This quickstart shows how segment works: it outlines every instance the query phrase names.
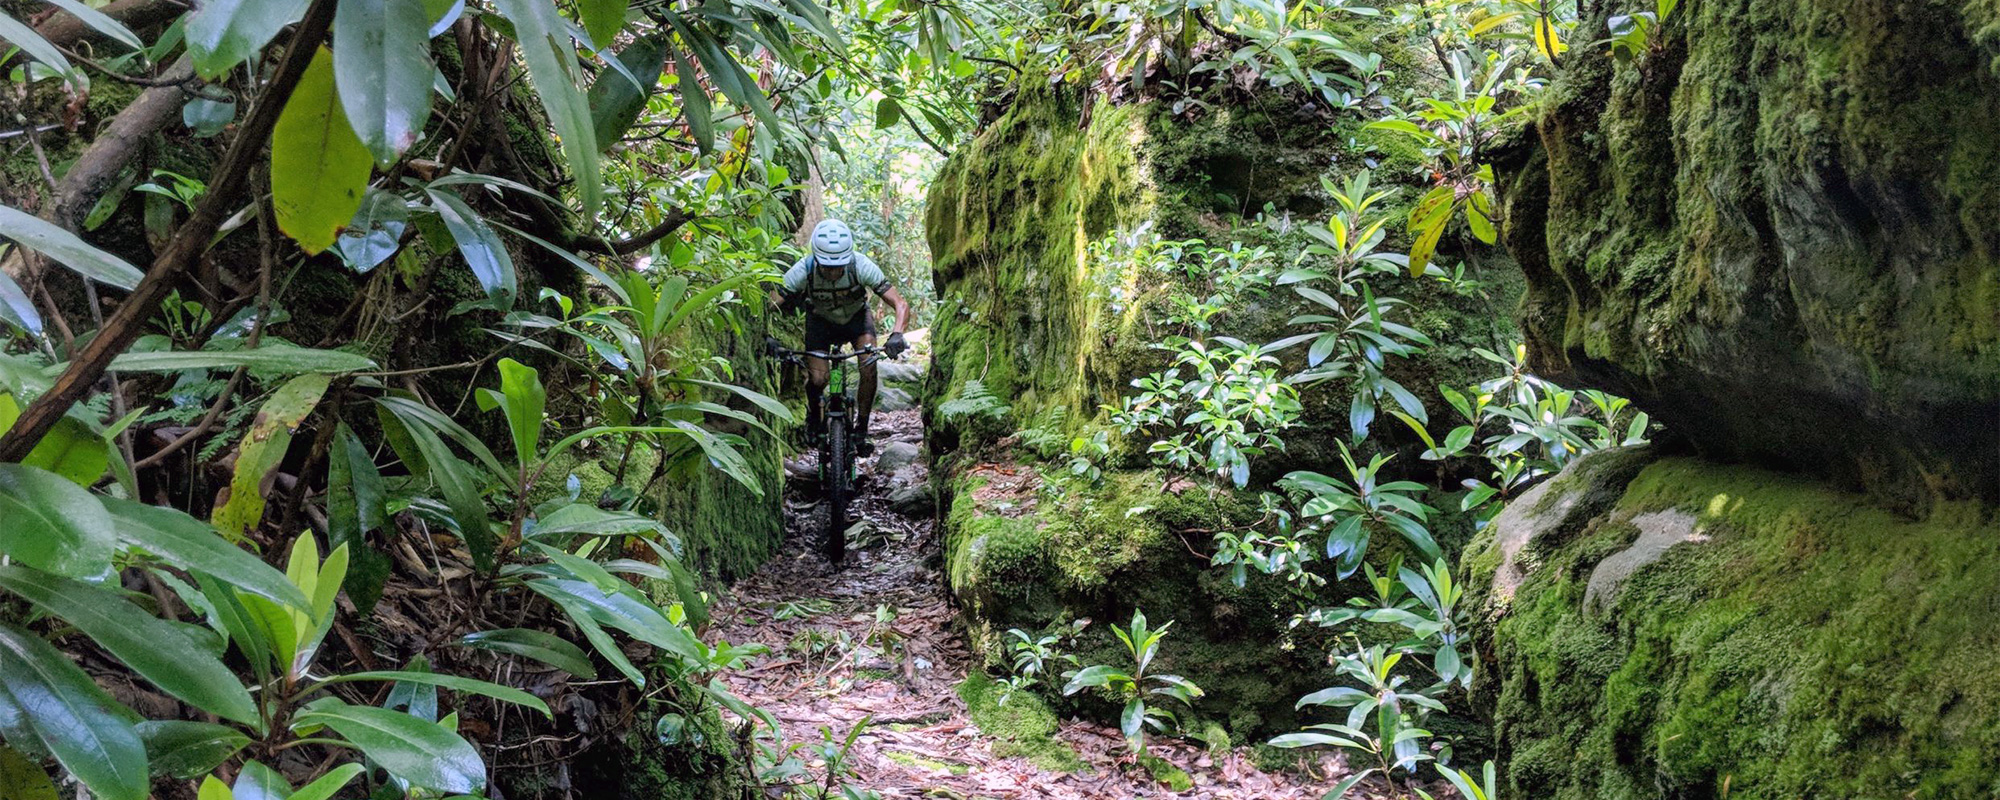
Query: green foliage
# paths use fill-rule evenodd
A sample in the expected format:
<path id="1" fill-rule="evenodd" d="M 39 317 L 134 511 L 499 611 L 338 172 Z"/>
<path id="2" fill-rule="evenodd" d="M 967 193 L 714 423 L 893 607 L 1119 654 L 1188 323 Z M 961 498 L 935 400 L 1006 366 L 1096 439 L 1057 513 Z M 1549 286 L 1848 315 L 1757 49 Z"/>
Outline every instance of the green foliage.
<path id="1" fill-rule="evenodd" d="M 1071 695 L 1087 688 L 1104 689 L 1123 704 L 1119 726 L 1133 752 L 1142 752 L 1147 728 L 1163 733 L 1178 726 L 1178 719 L 1171 711 L 1148 699 L 1158 697 L 1171 698 L 1186 706 L 1204 694 L 1203 690 L 1191 681 L 1178 675 L 1149 673 L 1149 669 L 1158 651 L 1159 642 L 1173 625 L 1172 621 L 1152 629 L 1142 612 L 1135 610 L 1131 621 L 1126 628 L 1112 627 L 1113 631 L 1131 658 L 1132 665 L 1128 670 L 1106 665 L 1085 666 L 1065 673 L 1064 695 Z"/>

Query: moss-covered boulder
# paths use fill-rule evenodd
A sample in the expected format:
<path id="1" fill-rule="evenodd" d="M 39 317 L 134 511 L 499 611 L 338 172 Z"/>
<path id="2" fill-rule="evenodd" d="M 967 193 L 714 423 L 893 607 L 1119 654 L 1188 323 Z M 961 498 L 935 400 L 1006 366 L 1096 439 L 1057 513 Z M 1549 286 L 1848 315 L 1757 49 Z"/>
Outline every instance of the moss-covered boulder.
<path id="1" fill-rule="evenodd" d="M 2000 59 L 2000 16 L 1991 2 L 1709 0 L 1682 4 L 1646 55 L 1619 64 L 1598 48 L 1576 50 L 1548 91 L 1538 118 L 1539 145 L 1510 169 L 1505 237 L 1531 281 L 1523 325 L 1540 373 L 1559 381 L 1601 387 L 1626 395 L 1712 457 L 1763 461 L 1867 487 L 1905 507 L 1951 497 L 2000 498 L 2000 225 Z M 1623 4 L 1594 4 L 1597 15 L 1578 29 L 1604 31 L 1604 14 L 1622 13 Z"/>
<path id="2" fill-rule="evenodd" d="M 1472 562 L 1491 620 L 1480 688 L 1493 702 L 1496 739 L 1512 795 L 1599 800 L 1626 798 L 1989 797 L 2000 791 L 2000 538 L 1995 509 L 1970 502 L 1940 504 L 1921 520 L 1900 516 L 1863 495 L 1843 493 L 1799 476 L 1620 449 L 1586 457 L 1509 508 Z"/>

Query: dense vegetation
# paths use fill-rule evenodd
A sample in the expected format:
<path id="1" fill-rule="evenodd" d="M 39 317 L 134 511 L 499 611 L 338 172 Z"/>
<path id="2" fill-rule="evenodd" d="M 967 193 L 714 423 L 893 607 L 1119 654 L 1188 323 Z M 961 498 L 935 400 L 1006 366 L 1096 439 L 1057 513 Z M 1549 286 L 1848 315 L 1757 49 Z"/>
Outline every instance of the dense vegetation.
<path id="1" fill-rule="evenodd" d="M 1273 3 L 541 0 L 0 0 L 7 117 L 0 203 L 0 796 L 50 798 L 65 784 L 96 797 L 873 796 L 849 761 L 868 720 L 800 742 L 724 680 L 785 656 L 717 634 L 711 610 L 786 542 L 782 459 L 798 442 L 787 376 L 753 344 L 797 328 L 764 300 L 813 221 L 846 218 L 931 329 L 924 404 L 945 580 L 979 668 L 957 692 L 986 733 L 1051 770 L 1084 766 L 1054 735 L 1056 712 L 1114 725 L 1133 768 L 1176 793 L 1194 780 L 1149 749 L 1172 736 L 1303 776 L 1328 796 L 1677 796 L 1978 787 L 1989 683 L 1944 692 L 1898 676 L 1899 711 L 1847 695 L 1840 665 L 1876 663 L 1863 638 L 1898 636 L 1842 578 L 1915 592 L 1876 546 L 1822 531 L 1868 520 L 1954 565 L 1979 560 L 1990 492 L 1991 290 L 1986 233 L 1954 232 L 1948 289 L 1839 292 L 1808 281 L 1805 309 L 1743 323 L 1738 289 L 1784 270 L 1731 264 L 1731 253 L 1821 252 L 1843 269 L 1902 240 L 1804 248 L 1714 206 L 1771 205 L 1721 144 L 1736 119 L 1707 120 L 1675 81 L 1727 96 L 1730 49 L 1698 40 L 1754 29 L 1719 3 L 1463 0 Z M 1821 204 L 1855 216 L 1849 194 L 1880 191 L 1884 218 L 1970 219 L 1988 196 L 1962 152 L 1948 169 L 1872 164 L 1880 179 Z M 1643 448 L 1664 430 L 1703 452 L 1827 470 L 1924 519 L 1897 519 L 1868 500 Z M 1802 765 L 1868 738 L 1813 718 L 1841 706 L 1909 733 L 1871 764 L 1811 778 Z M 1917 345 L 1828 309 L 1850 294 L 1883 308 L 1916 300 Z M 1844 447 L 1814 428 L 1825 409 L 1872 416 L 1911 437 Z M 1899 358 L 1928 346 L 1959 360 L 1917 411 L 1887 410 L 1927 386 Z M 1916 110 L 1996 95 L 1972 57 Z M 1756 129 L 1760 152 L 1818 152 L 1800 121 Z M 1914 652 L 1959 679 L 1978 654 L 1925 639 Z M 1806 402 L 1761 391 L 1772 364 L 1813 387 Z M 1716 697 L 1780 710 L 1729 732 Z M 1954 582 L 1916 605 L 1938 616 L 1979 599 Z M 1897 188 L 1907 171 L 1948 187 L 1948 201 Z M 1781 352 L 1801 336 L 1831 355 L 1816 368 Z M 1687 367 L 1708 346 L 1747 365 Z M 1695 638 L 1759 654 L 1691 654 Z M 1924 32 L 1958 23 L 1904 8 Z M 1923 409 L 1964 415 L 1933 431 Z M 1705 403 L 1733 404 L 1707 431 Z M 896 630 L 881 607 L 870 640 Z"/>

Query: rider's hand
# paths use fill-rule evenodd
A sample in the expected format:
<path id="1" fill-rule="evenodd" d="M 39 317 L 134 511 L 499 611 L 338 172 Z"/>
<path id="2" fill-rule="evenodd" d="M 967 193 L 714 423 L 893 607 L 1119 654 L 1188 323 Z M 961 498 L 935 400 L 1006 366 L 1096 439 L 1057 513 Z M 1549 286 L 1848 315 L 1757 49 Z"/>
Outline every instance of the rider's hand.
<path id="1" fill-rule="evenodd" d="M 902 354 L 908 350 L 908 345 L 902 332 L 894 332 L 888 338 L 884 347 L 884 352 L 891 358 L 900 358 Z"/>
<path id="2" fill-rule="evenodd" d="M 766 336 L 764 343 L 765 351 L 767 356 L 776 357 L 782 348 L 781 342 L 776 337 Z"/>

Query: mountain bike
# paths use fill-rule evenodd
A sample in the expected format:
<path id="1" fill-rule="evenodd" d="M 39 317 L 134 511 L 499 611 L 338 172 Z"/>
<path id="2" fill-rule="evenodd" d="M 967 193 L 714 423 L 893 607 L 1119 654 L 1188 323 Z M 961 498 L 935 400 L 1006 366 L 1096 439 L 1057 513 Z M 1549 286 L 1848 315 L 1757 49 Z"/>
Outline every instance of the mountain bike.
<path id="1" fill-rule="evenodd" d="M 846 547 L 845 538 L 849 509 L 854 497 L 857 472 L 850 419 L 857 412 L 855 399 L 857 367 L 875 363 L 883 357 L 882 350 L 873 345 L 850 351 L 844 349 L 846 345 L 835 345 L 827 351 L 802 351 L 776 347 L 774 353 L 788 363 L 803 365 L 806 357 L 825 359 L 829 362 L 828 384 L 823 399 L 824 434 L 819 445 L 819 476 L 827 511 L 825 555 L 831 564 L 838 565 L 844 560 Z"/>

